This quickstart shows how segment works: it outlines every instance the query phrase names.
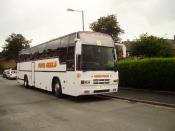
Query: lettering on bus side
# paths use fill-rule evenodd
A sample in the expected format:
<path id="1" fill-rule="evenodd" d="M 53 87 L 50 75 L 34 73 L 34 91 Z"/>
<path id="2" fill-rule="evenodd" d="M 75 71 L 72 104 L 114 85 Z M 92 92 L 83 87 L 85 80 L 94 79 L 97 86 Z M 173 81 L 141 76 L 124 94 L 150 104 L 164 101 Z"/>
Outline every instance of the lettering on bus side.
<path id="1" fill-rule="evenodd" d="M 55 62 L 50 62 L 42 63 L 38 63 L 38 68 L 53 68 L 57 67 L 57 61 L 53 61 Z"/>
<path id="2" fill-rule="evenodd" d="M 45 68 L 45 63 L 38 63 L 38 68 Z"/>
<path id="3" fill-rule="evenodd" d="M 47 62 L 46 65 L 47 68 L 52 68 L 57 67 L 57 62 L 56 61 L 54 62 Z"/>

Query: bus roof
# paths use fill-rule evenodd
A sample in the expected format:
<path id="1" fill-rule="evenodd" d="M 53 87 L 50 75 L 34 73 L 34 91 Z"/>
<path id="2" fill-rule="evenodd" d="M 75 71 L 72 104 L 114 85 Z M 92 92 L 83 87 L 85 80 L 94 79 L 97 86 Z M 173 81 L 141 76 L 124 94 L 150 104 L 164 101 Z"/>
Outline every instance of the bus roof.
<path id="1" fill-rule="evenodd" d="M 75 41 L 76 39 L 80 39 L 83 45 L 84 44 L 91 45 L 95 45 L 100 44 L 101 46 L 105 46 L 114 47 L 114 43 L 112 39 L 109 35 L 103 33 L 87 31 L 78 31 L 80 32 L 76 32 L 60 37 L 59 37 L 35 46 L 30 48 L 21 50 L 19 53 L 20 55 L 24 54 L 28 54 L 41 53 L 44 51 L 50 50 L 54 50 L 59 48 L 71 46 L 75 46 Z"/>

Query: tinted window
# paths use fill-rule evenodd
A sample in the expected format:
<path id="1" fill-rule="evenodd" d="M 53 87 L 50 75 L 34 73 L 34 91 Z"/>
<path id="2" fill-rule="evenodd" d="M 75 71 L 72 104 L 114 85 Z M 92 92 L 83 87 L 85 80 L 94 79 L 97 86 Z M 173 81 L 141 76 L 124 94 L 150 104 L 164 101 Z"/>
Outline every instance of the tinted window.
<path id="1" fill-rule="evenodd" d="M 74 62 L 75 54 L 75 48 L 73 47 L 68 47 L 67 60 L 67 70 L 71 71 L 75 70 Z"/>
<path id="2" fill-rule="evenodd" d="M 113 70 L 114 68 L 114 61 L 115 63 L 114 54 L 114 48 L 110 47 L 97 46 L 91 45 L 83 45 L 82 48 L 81 64 L 82 71 L 83 70 Z"/>

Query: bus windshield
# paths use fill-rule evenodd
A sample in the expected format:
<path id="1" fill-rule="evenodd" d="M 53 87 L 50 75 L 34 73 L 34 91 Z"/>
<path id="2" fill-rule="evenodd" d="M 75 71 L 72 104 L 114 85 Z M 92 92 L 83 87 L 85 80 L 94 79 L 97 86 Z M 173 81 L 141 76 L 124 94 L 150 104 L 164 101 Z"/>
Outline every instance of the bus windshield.
<path id="1" fill-rule="evenodd" d="M 112 47 L 108 47 L 92 45 L 82 45 L 82 56 L 80 62 L 80 69 L 84 71 L 97 70 L 114 70 L 115 57 L 114 52 L 114 48 Z"/>

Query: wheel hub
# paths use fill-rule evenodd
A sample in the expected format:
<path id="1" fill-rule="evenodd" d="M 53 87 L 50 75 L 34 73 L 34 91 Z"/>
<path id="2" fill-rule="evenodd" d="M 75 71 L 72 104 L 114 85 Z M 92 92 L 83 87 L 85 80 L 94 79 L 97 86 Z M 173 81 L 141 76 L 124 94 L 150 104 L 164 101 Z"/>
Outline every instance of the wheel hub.
<path id="1" fill-rule="evenodd" d="M 59 91 L 60 86 L 59 85 L 57 82 L 55 85 L 55 92 L 58 93 Z"/>

